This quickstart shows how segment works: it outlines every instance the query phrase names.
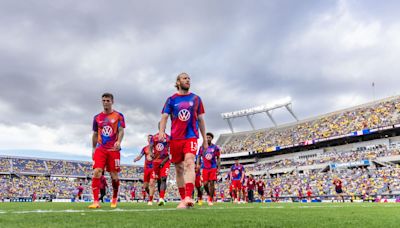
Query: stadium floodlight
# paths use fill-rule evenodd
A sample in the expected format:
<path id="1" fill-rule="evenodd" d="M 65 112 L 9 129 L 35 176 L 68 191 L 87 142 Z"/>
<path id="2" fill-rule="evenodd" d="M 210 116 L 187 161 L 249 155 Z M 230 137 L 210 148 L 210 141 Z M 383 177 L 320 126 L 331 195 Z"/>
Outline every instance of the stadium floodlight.
<path id="1" fill-rule="evenodd" d="M 271 104 L 268 104 L 240 110 L 236 111 L 221 113 L 221 117 L 225 120 L 226 120 L 229 126 L 232 133 L 234 132 L 233 126 L 231 120 L 236 118 L 245 117 L 246 117 L 249 123 L 253 130 L 255 130 L 254 124 L 253 123 L 251 119 L 255 114 L 264 113 L 266 113 L 268 117 L 276 127 L 278 125 L 277 124 L 270 112 L 275 109 L 284 108 L 286 108 L 296 121 L 298 121 L 297 117 L 294 113 L 291 107 L 292 102 L 290 96 L 285 98 L 277 101 Z"/>

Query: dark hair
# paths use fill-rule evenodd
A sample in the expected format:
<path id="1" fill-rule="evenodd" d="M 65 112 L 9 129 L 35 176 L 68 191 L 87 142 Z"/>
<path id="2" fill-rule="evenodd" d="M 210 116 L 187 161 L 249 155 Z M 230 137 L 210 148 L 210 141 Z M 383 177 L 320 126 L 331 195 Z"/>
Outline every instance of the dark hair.
<path id="1" fill-rule="evenodd" d="M 213 140 L 214 136 L 211 132 L 207 132 L 206 135 L 211 137 Z"/>
<path id="2" fill-rule="evenodd" d="M 113 94 L 109 93 L 104 93 L 102 96 L 102 98 L 106 97 L 107 98 L 111 98 L 112 102 L 114 98 Z"/>

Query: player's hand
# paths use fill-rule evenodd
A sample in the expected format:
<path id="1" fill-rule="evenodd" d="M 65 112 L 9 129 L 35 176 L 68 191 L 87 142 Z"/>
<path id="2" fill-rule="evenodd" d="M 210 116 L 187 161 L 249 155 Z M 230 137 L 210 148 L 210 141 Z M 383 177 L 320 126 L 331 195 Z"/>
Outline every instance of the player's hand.
<path id="1" fill-rule="evenodd" d="M 165 163 L 160 163 L 159 168 L 163 168 L 164 164 Z"/>
<path id="2" fill-rule="evenodd" d="M 166 138 L 165 133 L 166 132 L 163 132 L 159 131 L 158 136 L 159 141 L 164 142 Z"/>
<path id="3" fill-rule="evenodd" d="M 208 147 L 208 143 L 207 140 L 203 140 L 203 142 L 202 146 L 204 151 L 207 151 Z"/>
<path id="4" fill-rule="evenodd" d="M 116 150 L 121 150 L 120 142 L 118 141 L 117 140 L 114 144 L 114 145 L 113 149 Z"/>
<path id="5" fill-rule="evenodd" d="M 200 170 L 200 166 L 198 165 L 196 165 L 195 168 L 195 172 L 198 172 Z"/>

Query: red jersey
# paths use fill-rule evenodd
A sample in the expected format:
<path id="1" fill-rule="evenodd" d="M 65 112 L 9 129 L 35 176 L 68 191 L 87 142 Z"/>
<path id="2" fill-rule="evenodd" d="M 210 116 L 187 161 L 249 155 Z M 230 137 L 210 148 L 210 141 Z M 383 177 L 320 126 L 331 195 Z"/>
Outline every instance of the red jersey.
<path id="1" fill-rule="evenodd" d="M 114 110 L 111 114 L 106 114 L 102 112 L 96 115 L 93 120 L 93 131 L 98 132 L 97 146 L 95 147 L 100 147 L 106 149 L 113 149 L 114 145 L 118 138 L 119 127 L 125 128 L 124 116 L 120 113 Z"/>
<path id="2" fill-rule="evenodd" d="M 161 141 L 159 139 L 159 135 L 158 133 L 154 135 L 153 135 L 151 139 L 150 143 L 153 147 L 154 160 L 159 160 L 157 159 L 163 160 L 167 157 L 169 156 L 169 148 L 170 136 L 166 134 L 166 136 L 165 140 Z"/>
<path id="3" fill-rule="evenodd" d="M 335 184 L 335 189 L 342 189 L 342 181 L 339 179 L 335 179 L 333 182 L 334 186 Z"/>
<path id="4" fill-rule="evenodd" d="M 248 190 L 254 190 L 255 189 L 256 181 L 252 178 L 248 178 L 247 181 Z"/>
<path id="5" fill-rule="evenodd" d="M 264 191 L 265 186 L 266 186 L 264 182 L 260 180 L 258 181 L 257 182 L 257 187 L 258 191 Z"/>
<path id="6" fill-rule="evenodd" d="M 195 138 L 199 138 L 198 126 L 199 124 L 198 116 L 205 113 L 203 105 L 201 98 L 193 93 L 182 95 L 177 93 L 172 96 L 168 98 L 162 110 L 162 114 L 166 113 L 166 114 L 170 115 L 172 123 L 171 126 L 171 139 L 174 140 L 186 139 Z"/>
<path id="7" fill-rule="evenodd" d="M 144 154 L 145 158 L 144 165 L 144 169 L 152 169 L 153 167 L 153 161 L 149 161 L 147 158 L 147 154 L 148 156 L 150 152 L 149 150 L 150 146 L 148 145 L 144 147 L 143 146 L 141 153 L 142 157 Z"/>
<path id="8" fill-rule="evenodd" d="M 217 157 L 220 157 L 220 149 L 217 145 L 213 144 L 211 144 L 205 152 L 202 146 L 199 151 L 199 156 L 201 163 L 201 168 L 206 169 L 213 169 L 218 167 L 217 161 Z"/>

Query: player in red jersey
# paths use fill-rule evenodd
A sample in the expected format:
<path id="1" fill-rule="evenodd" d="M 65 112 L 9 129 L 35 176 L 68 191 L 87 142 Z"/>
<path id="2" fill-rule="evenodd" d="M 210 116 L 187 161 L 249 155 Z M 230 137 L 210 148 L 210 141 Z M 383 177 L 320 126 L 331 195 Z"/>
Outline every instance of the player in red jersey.
<path id="1" fill-rule="evenodd" d="M 112 106 L 114 102 L 114 98 L 112 94 L 108 93 L 104 93 L 102 96 L 103 111 L 94 117 L 93 124 L 92 149 L 93 166 L 94 172 L 93 170 L 92 186 L 94 202 L 88 208 L 100 208 L 99 198 L 100 184 L 100 178 L 103 171 L 105 169 L 109 172 L 112 180 L 113 194 L 111 204 L 111 208 L 116 208 L 117 206 L 118 189 L 120 184 L 118 174 L 120 171 L 120 156 L 121 144 L 124 134 L 125 123 L 124 116 L 120 113 L 112 109 Z"/>
<path id="2" fill-rule="evenodd" d="M 247 202 L 253 203 L 254 201 L 254 191 L 256 184 L 256 182 L 253 176 L 254 175 L 249 175 L 249 178 L 247 180 L 248 196 L 248 200 L 250 200 Z"/>
<path id="3" fill-rule="evenodd" d="M 257 189 L 258 195 L 261 200 L 262 203 L 265 203 L 265 197 L 264 195 L 266 186 L 264 181 L 263 181 L 261 177 L 260 177 L 257 182 L 256 185 L 257 185 Z"/>
<path id="4" fill-rule="evenodd" d="M 137 156 L 134 160 L 134 162 L 136 162 L 140 160 L 145 155 L 144 168 L 143 187 L 145 191 L 143 192 L 142 192 L 144 200 L 145 202 L 146 194 L 147 193 L 149 194 L 149 198 L 148 205 L 152 205 L 155 189 L 155 177 L 153 171 L 154 166 L 153 161 L 152 154 L 151 156 L 150 147 L 151 149 L 150 143 L 152 139 L 152 135 L 148 135 L 147 139 L 148 143 L 148 145 L 142 148 L 141 154 Z"/>
<path id="5" fill-rule="evenodd" d="M 130 200 L 133 202 L 135 200 L 136 196 L 136 188 L 133 184 L 130 189 L 130 193 L 131 197 Z"/>
<path id="6" fill-rule="evenodd" d="M 77 200 L 75 201 L 80 202 L 82 199 L 83 192 L 84 190 L 84 186 L 83 188 L 82 184 L 81 182 L 77 188 L 76 187 L 77 191 Z"/>
<path id="7" fill-rule="evenodd" d="M 340 197 L 342 200 L 342 202 L 345 202 L 343 194 L 343 186 L 342 182 L 339 178 L 335 177 L 337 178 L 334 178 L 333 183 L 335 187 L 335 190 L 339 198 Z M 339 202 L 338 198 L 337 199 Z"/>
<path id="8" fill-rule="evenodd" d="M 307 185 L 307 189 L 306 187 L 307 193 L 307 198 L 308 202 L 311 202 L 312 193 L 312 189 L 310 185 Z"/>
<path id="9" fill-rule="evenodd" d="M 206 134 L 208 146 L 207 150 L 200 148 L 197 161 L 196 162 L 198 168 L 201 164 L 203 184 L 204 188 L 208 195 L 208 199 L 207 201 L 209 206 L 213 206 L 213 200 L 215 192 L 215 183 L 217 180 L 217 176 L 220 169 L 220 148 L 216 145 L 212 143 L 214 136 L 212 133 L 209 132 Z"/>
<path id="10" fill-rule="evenodd" d="M 175 86 L 179 92 L 168 98 L 164 106 L 160 123 L 159 137 L 161 141 L 165 138 L 165 130 L 169 115 L 172 121 L 171 128 L 171 139 L 170 146 L 171 162 L 175 163 L 176 175 L 176 179 L 179 192 L 181 196 L 181 202 L 177 208 L 183 209 L 194 206 L 194 202 L 192 198 L 192 194 L 194 189 L 195 175 L 195 157 L 198 147 L 197 140 L 199 137 L 199 127 L 203 140 L 202 146 L 204 150 L 207 150 L 208 146 L 206 138 L 204 115 L 204 108 L 200 97 L 190 92 L 190 76 L 186 73 L 180 73 L 177 77 Z"/>
<path id="11" fill-rule="evenodd" d="M 242 183 L 244 182 L 245 172 L 243 165 L 239 164 L 239 160 L 237 159 L 235 159 L 235 164 L 231 166 L 230 179 L 232 181 L 233 189 L 233 193 L 236 197 L 234 203 L 244 203 L 244 201 L 242 199 Z"/>
<path id="12" fill-rule="evenodd" d="M 167 186 L 167 178 L 169 173 L 170 167 L 169 153 L 170 147 L 169 145 L 170 141 L 170 137 L 166 134 L 164 139 L 161 141 L 158 133 L 151 138 L 150 143 L 150 153 L 153 159 L 153 178 L 159 181 L 159 196 L 160 196 L 159 200 L 158 205 L 161 206 L 165 204 L 165 200 L 164 199 Z M 160 129 L 160 123 L 158 127 Z"/>

